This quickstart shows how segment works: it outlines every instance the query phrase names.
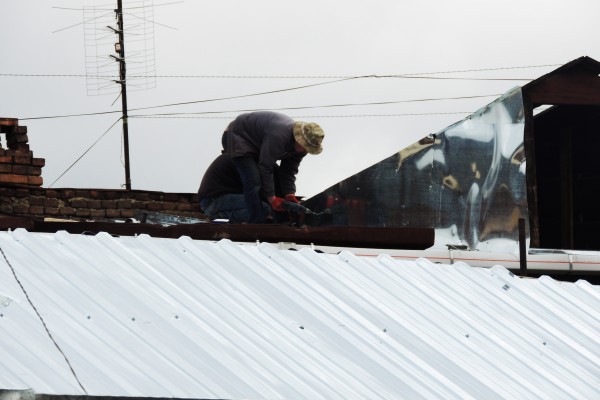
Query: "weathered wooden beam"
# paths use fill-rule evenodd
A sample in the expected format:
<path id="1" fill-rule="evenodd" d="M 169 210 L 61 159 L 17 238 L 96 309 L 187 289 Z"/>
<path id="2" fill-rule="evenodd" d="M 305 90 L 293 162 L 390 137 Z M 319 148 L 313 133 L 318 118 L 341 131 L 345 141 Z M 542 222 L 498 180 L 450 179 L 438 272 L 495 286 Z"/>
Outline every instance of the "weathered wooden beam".
<path id="1" fill-rule="evenodd" d="M 555 105 L 600 105 L 600 77 L 596 74 L 588 72 L 576 71 L 568 71 L 554 75 L 546 76 L 534 85 L 524 87 L 523 92 L 534 105 L 540 105 L 544 104 Z"/>

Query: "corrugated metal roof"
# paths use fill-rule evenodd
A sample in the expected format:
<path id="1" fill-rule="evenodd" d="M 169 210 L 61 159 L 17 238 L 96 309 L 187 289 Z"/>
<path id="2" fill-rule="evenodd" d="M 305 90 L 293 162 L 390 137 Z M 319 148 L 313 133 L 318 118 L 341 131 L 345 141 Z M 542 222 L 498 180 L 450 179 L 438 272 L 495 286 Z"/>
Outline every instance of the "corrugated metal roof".
<path id="1" fill-rule="evenodd" d="M 600 288 L 583 281 L 572 283 L 555 281 L 549 278 L 521 279 L 500 266 L 487 269 L 470 267 L 462 262 L 451 266 L 434 264 L 425 259 L 402 261 L 383 255 L 376 258 L 358 257 L 347 251 L 335 255 L 318 253 L 307 248 L 297 251 L 282 250 L 268 243 L 241 245 L 228 240 L 212 241 L 125 236 L 32 233 L 22 229 L 0 232 L 0 281 L 0 389 L 33 389 L 36 393 L 111 396 L 248 399 L 346 399 L 351 398 L 428 399 L 600 399 Z"/>

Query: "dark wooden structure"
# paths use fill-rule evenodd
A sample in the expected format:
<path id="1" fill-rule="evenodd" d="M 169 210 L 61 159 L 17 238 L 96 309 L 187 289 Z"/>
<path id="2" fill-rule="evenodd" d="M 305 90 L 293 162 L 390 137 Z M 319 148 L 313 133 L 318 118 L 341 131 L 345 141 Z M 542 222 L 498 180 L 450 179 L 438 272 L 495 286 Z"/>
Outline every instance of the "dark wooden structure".
<path id="1" fill-rule="evenodd" d="M 600 184 L 600 62 L 588 57 L 580 57 L 522 87 L 525 117 L 524 141 L 527 163 L 527 188 L 531 247 L 561 249 L 600 250 L 600 217 L 597 190 Z M 547 105 L 552 106 L 536 114 L 536 108 Z"/>
<path id="2" fill-rule="evenodd" d="M 184 236 L 199 240 L 213 240 L 228 239 L 238 242 L 262 242 L 341 247 L 388 249 L 423 250 L 433 246 L 435 235 L 433 228 L 394 228 L 329 226 L 325 227 L 298 227 L 280 224 L 253 224 L 203 223 L 176 224 L 166 226 L 151 223 L 95 222 L 46 221 L 25 216 L 14 216 L 0 215 L 0 230 L 23 228 L 31 232 L 41 232 L 52 233 L 64 231 L 74 234 L 85 234 L 94 235 L 101 232 L 106 232 L 115 236 L 132 236 L 146 234 L 154 237 L 171 238 L 175 239 Z"/>

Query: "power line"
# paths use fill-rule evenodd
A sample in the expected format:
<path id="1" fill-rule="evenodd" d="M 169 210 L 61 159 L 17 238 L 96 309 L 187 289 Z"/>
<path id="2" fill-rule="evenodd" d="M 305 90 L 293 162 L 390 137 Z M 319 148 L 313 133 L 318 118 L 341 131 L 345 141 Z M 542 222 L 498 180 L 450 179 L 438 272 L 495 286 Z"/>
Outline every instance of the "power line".
<path id="1" fill-rule="evenodd" d="M 346 78 L 337 80 L 305 85 L 296 87 L 272 90 L 270 91 L 247 94 L 243 95 L 231 96 L 226 97 L 209 99 L 199 100 L 184 102 L 175 103 L 153 106 L 137 108 L 132 109 L 129 111 L 138 111 L 151 109 L 168 107 L 194 104 L 217 101 L 228 100 L 271 94 L 297 90 L 302 89 L 336 83 L 350 80 L 358 78 Z"/>
<path id="2" fill-rule="evenodd" d="M 521 66 L 459 70 L 428 72 L 424 72 L 393 74 L 341 75 L 255 75 L 130 75 L 129 78 L 183 78 L 212 79 L 347 79 L 370 78 L 380 78 L 443 79 L 470 80 L 532 80 L 532 78 L 480 78 L 458 77 L 425 77 L 422 75 L 434 75 L 455 73 L 476 72 L 506 70 L 551 67 L 555 67 L 563 64 L 547 64 L 545 65 Z M 66 77 L 115 79 L 115 76 L 109 75 L 66 74 L 29 74 L 7 73 L 0 73 L 0 76 L 17 77 Z"/>
<path id="3" fill-rule="evenodd" d="M 535 78 L 486 78 L 464 77 L 440 77 L 409 75 L 374 75 L 352 76 L 233 76 L 205 75 L 128 75 L 129 79 L 156 78 L 217 79 L 354 79 L 375 78 L 380 79 L 385 78 L 408 79 L 445 80 L 485 81 L 530 81 Z M 28 74 L 6 73 L 0 73 L 0 76 L 9 77 L 34 77 L 87 78 L 113 80 L 119 78 L 115 75 L 98 75 L 76 74 Z"/>
<path id="4" fill-rule="evenodd" d="M 107 111 L 103 112 L 96 112 L 88 113 L 72 114 L 60 115 L 50 116 L 34 117 L 18 118 L 21 120 L 34 120 L 49 119 L 66 118 L 73 117 L 90 116 L 103 115 L 110 114 L 119 113 L 122 111 Z"/>
<path id="5" fill-rule="evenodd" d="M 284 107 L 278 108 L 269 108 L 269 110 L 281 111 L 284 110 L 295 110 L 321 108 L 349 107 L 354 106 L 363 106 L 384 105 L 421 102 L 452 100 L 459 100 L 489 97 L 499 97 L 499 94 L 494 94 L 492 95 L 462 96 L 458 97 L 434 98 L 430 98 L 406 100 L 359 103 L 349 103 L 309 106 Z M 142 115 L 130 115 L 130 117 L 161 116 L 163 117 L 181 115 L 206 115 L 230 113 L 236 113 L 257 111 L 260 109 L 236 109 L 238 110 L 218 111 L 188 112 L 178 113 L 165 113 Z"/>
<path id="6" fill-rule="evenodd" d="M 295 110 L 321 108 L 345 107 L 356 106 L 387 105 L 392 104 L 409 103 L 435 101 L 458 100 L 492 97 L 499 97 L 499 94 L 491 94 L 487 95 L 463 96 L 457 97 L 431 98 L 404 100 L 379 102 L 361 103 L 352 103 L 336 104 L 312 106 L 302 106 L 278 108 L 268 108 L 271 110 Z M 129 118 L 164 117 L 182 115 L 200 115 L 247 112 L 256 111 L 258 109 L 241 109 L 237 110 L 217 111 L 208 111 L 192 113 L 188 112 L 182 113 L 161 113 L 151 114 L 129 115 Z M 18 118 L 21 120 L 30 120 L 49 119 L 100 115 L 116 113 L 120 111 L 110 111 L 106 112 L 86 113 L 77 114 L 53 116 L 36 117 Z M 147 107 L 140 109 L 130 109 L 130 111 L 136 111 L 148 109 Z M 152 109 L 157 107 L 148 107 Z M 207 102 L 211 100 L 203 100 Z"/>
<path id="7" fill-rule="evenodd" d="M 274 90 L 270 91 L 234 96 L 219 98 L 208 99 L 185 102 L 175 103 L 131 109 L 128 111 L 138 111 L 159 108 L 175 106 L 195 104 L 209 102 L 227 100 L 249 97 L 257 96 L 301 89 L 334 83 L 344 81 L 349 79 L 341 79 L 339 80 L 331 81 L 289 88 Z M 46 119 L 69 117 L 84 116 L 114 113 L 117 111 L 111 111 L 109 112 L 104 112 L 80 114 L 57 116 L 31 117 L 25 118 L 20 118 L 23 120 Z"/>
<path id="8" fill-rule="evenodd" d="M 97 140 L 87 149 L 57 178 L 48 186 L 50 188 L 76 164 L 109 132 L 121 119 L 122 118 L 118 118 L 105 132 L 103 132 Z"/>
<path id="9" fill-rule="evenodd" d="M 474 113 L 473 111 L 458 111 L 454 112 L 440 112 L 418 113 L 385 114 L 363 114 L 341 115 L 298 115 L 290 116 L 295 119 L 308 118 L 346 118 L 381 117 L 394 117 L 417 116 L 445 115 L 468 114 Z M 231 119 L 231 116 L 219 116 L 215 115 L 211 116 L 185 116 L 179 115 L 169 116 L 165 116 L 158 114 L 160 115 L 151 115 L 129 116 L 130 118 L 153 119 Z"/>
<path id="10" fill-rule="evenodd" d="M 412 75 L 376 75 L 353 76 L 257 76 L 236 76 L 232 75 L 228 76 L 212 75 L 128 75 L 129 79 L 156 78 L 213 79 L 259 79 L 263 80 L 271 79 L 275 80 L 280 79 L 353 79 L 375 78 L 380 79 L 384 78 L 407 79 L 444 80 L 486 81 L 530 81 L 535 78 L 519 78 L 515 77 L 507 78 L 487 78 L 465 77 L 439 77 Z M 98 75 L 76 74 L 30 74 L 8 73 L 0 73 L 0 77 L 40 77 L 77 78 L 87 78 L 113 80 L 119 78 L 115 75 Z"/>
<path id="11" fill-rule="evenodd" d="M 237 99 L 291 91 L 330 84 L 353 80 L 368 78 L 397 77 L 392 75 L 387 76 L 369 75 L 357 76 L 348 77 L 317 83 L 305 85 L 262 92 L 239 95 L 217 98 L 197 100 L 152 106 L 135 108 L 128 110 L 131 111 L 140 111 L 161 108 L 195 104 L 219 101 Z M 64 115 L 20 118 L 23 120 L 31 120 L 48 119 L 72 117 L 90 116 L 95 115 L 110 114 L 118 111 L 107 111 L 105 112 L 100 112 Z M 403 101 L 405 102 L 420 101 L 430 101 L 435 99 L 422 99 L 418 100 Z M 493 95 L 484 95 L 482 96 L 474 96 L 477 97 L 488 97 Z M 464 98 L 475 98 L 472 96 L 468 97 L 461 97 Z M 331 106 L 322 106 L 326 108 Z M 449 99 L 457 99 L 455 98 L 446 98 Z"/>

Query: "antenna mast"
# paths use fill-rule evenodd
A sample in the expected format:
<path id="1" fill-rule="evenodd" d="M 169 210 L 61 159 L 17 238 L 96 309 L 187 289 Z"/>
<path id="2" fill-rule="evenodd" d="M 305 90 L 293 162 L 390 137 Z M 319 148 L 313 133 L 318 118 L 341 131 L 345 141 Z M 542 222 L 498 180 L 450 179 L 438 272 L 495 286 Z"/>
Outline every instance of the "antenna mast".
<path id="1" fill-rule="evenodd" d="M 131 190 L 130 166 L 129 159 L 128 117 L 127 97 L 126 78 L 126 66 L 125 59 L 124 36 L 124 31 L 122 5 L 122 0 L 117 0 L 117 8 L 115 10 L 117 21 L 117 27 L 118 41 L 115 45 L 115 50 L 119 55 L 118 57 L 114 57 L 119 63 L 120 79 L 117 83 L 121 85 L 122 110 L 123 132 L 124 151 L 125 163 L 125 184 L 126 190 Z"/>
<path id="2" fill-rule="evenodd" d="M 154 52 L 154 21 L 153 0 L 130 0 L 128 5 L 132 11 L 128 12 L 123 9 L 123 0 L 116 0 L 117 8 L 108 9 L 104 6 L 83 7 L 83 17 L 85 48 L 86 80 L 87 91 L 88 95 L 120 94 L 122 103 L 122 138 L 125 173 L 125 189 L 131 190 L 129 136 L 127 94 L 127 85 L 133 91 L 146 89 L 155 87 Z M 131 76 L 127 76 L 126 70 L 124 21 L 127 17 L 128 49 L 129 72 Z M 106 29 L 110 30 L 116 37 L 106 33 Z M 107 62 L 107 59 L 118 62 Z"/>

